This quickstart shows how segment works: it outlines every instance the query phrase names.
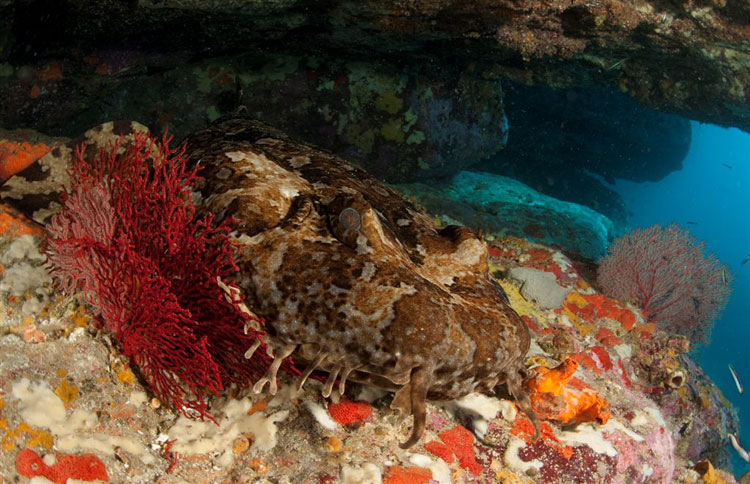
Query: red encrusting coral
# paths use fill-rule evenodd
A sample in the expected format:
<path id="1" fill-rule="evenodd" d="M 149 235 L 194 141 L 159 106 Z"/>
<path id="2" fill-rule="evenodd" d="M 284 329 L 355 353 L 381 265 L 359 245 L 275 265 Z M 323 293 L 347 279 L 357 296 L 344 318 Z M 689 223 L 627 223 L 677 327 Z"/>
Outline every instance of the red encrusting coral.
<path id="1" fill-rule="evenodd" d="M 617 364 L 618 369 L 623 382 L 627 387 L 631 387 L 632 383 L 625 367 L 622 359 L 618 359 Z"/>
<path id="2" fill-rule="evenodd" d="M 473 444 L 474 442 L 474 437 L 472 433 L 462 426 L 457 425 L 450 429 L 442 432 L 438 435 L 442 442 L 434 441 L 426 442 L 425 449 L 449 463 L 453 460 L 454 455 L 457 459 L 460 466 L 475 475 L 481 474 L 482 467 L 477 460 Z"/>
<path id="3" fill-rule="evenodd" d="M 566 459 L 570 458 L 573 452 L 573 448 L 569 445 L 563 445 L 555 435 L 550 425 L 545 422 L 540 422 L 540 438 L 536 440 L 543 442 L 544 446 L 557 452 Z M 533 438 L 535 431 L 533 424 L 528 419 L 525 415 L 519 413 L 514 421 L 513 426 L 510 430 L 510 434 L 522 438 L 527 444 L 531 444 L 535 442 Z"/>
<path id="4" fill-rule="evenodd" d="M 366 402 L 356 401 L 352 401 L 343 397 L 338 403 L 329 404 L 328 411 L 333 420 L 344 426 L 347 426 L 367 419 L 372 413 L 373 407 Z"/>
<path id="5" fill-rule="evenodd" d="M 613 331 L 608 328 L 604 327 L 600 327 L 596 335 L 597 340 L 598 340 L 604 345 L 608 347 L 612 347 L 620 343 L 620 339 Z"/>
<path id="6" fill-rule="evenodd" d="M 585 321 L 593 322 L 597 319 L 606 318 L 618 321 L 625 331 L 630 331 L 633 327 L 636 321 L 636 317 L 631 310 L 625 307 L 617 301 L 601 294 L 586 294 L 575 292 L 570 292 L 563 303 L 563 310 L 567 310 Z"/>
<path id="7" fill-rule="evenodd" d="M 427 484 L 432 479 L 432 472 L 428 469 L 417 467 L 404 467 L 396 465 L 388 468 L 384 480 L 384 484 Z"/>
<path id="8" fill-rule="evenodd" d="M 108 481 L 108 475 L 104 463 L 96 456 L 92 454 L 73 455 L 61 454 L 55 454 L 55 464 L 47 465 L 35 451 L 30 449 L 23 449 L 16 455 L 16 470 L 22 476 L 30 478 L 41 476 L 56 484 L 66 484 L 70 478 L 81 481 Z"/>
<path id="9" fill-rule="evenodd" d="M 491 243 L 488 246 L 488 253 L 491 258 L 513 258 L 518 256 L 517 252 L 511 248 L 503 247 L 499 247 Z"/>
<path id="10" fill-rule="evenodd" d="M 429 441 L 424 444 L 425 450 L 440 458 L 444 461 L 449 464 L 453 462 L 454 454 L 452 450 L 444 443 L 439 441 Z"/>
<path id="11" fill-rule="evenodd" d="M 534 247 L 525 251 L 524 254 L 530 258 L 524 265 L 548 272 L 553 273 L 558 281 L 562 281 L 563 277 L 563 271 L 557 262 L 553 259 L 554 253 L 551 249 L 538 247 Z"/>
<path id="12" fill-rule="evenodd" d="M 124 147 L 122 140 L 99 153 L 93 160 L 86 160 L 82 148 L 77 150 L 71 169 L 71 188 L 63 195 L 63 208 L 48 227 L 48 256 L 54 276 L 65 291 L 82 291 L 86 300 L 99 310 L 104 326 L 121 344 L 124 352 L 137 366 L 156 395 L 188 416 L 190 412 L 209 417 L 205 396 L 218 393 L 227 383 L 248 384 L 264 373 L 270 361 L 265 351 L 256 351 L 252 361 L 245 360 L 243 352 L 261 337 L 261 321 L 242 309 L 241 299 L 229 298 L 218 282 L 229 279 L 238 270 L 233 260 L 234 248 L 229 237 L 231 220 L 216 226 L 210 216 L 198 218 L 191 198 L 192 188 L 197 179 L 197 168 L 187 169 L 184 151 L 171 148 L 166 134 L 160 142 L 136 131 L 132 143 Z"/>
<path id="13" fill-rule="evenodd" d="M 575 360 L 577 363 L 590 370 L 597 374 L 601 374 L 602 370 L 597 363 L 591 356 L 587 351 L 582 351 L 572 355 L 571 359 Z"/>
<path id="14" fill-rule="evenodd" d="M 535 334 L 539 333 L 543 330 L 542 329 L 539 325 L 534 317 L 527 315 L 522 315 L 521 318 L 529 329 Z"/>
<path id="15" fill-rule="evenodd" d="M 607 350 L 602 346 L 595 346 L 589 349 L 591 354 L 595 357 L 598 363 L 599 368 L 603 371 L 607 371 L 613 368 L 613 364 L 609 354 Z"/>

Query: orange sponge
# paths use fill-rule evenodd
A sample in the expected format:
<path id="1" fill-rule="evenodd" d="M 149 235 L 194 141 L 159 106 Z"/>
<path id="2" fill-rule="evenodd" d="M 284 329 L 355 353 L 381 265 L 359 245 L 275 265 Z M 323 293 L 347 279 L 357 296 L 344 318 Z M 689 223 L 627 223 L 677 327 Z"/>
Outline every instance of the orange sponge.
<path id="1" fill-rule="evenodd" d="M 333 403 L 329 405 L 328 410 L 330 415 L 335 421 L 344 426 L 350 425 L 367 419 L 372 413 L 373 407 L 366 402 L 354 401 L 344 398 L 343 398 L 337 403 Z"/>
<path id="2" fill-rule="evenodd" d="M 32 145 L 26 142 L 20 143 L 4 140 L 0 140 L 0 181 L 4 181 L 21 171 L 34 162 L 49 152 L 51 148 L 43 143 Z"/>
<path id="3" fill-rule="evenodd" d="M 533 409 L 539 418 L 547 420 L 553 420 L 563 423 L 577 423 L 594 421 L 604 425 L 610 417 L 608 402 L 597 395 L 594 391 L 579 384 L 573 384 L 573 377 L 578 365 L 575 360 L 569 358 L 555 368 L 538 367 L 533 369 L 536 374 L 526 382 Z"/>
<path id="4" fill-rule="evenodd" d="M 92 454 L 73 455 L 57 454 L 55 463 L 51 466 L 46 465 L 38 454 L 33 450 L 27 448 L 20 451 L 16 459 L 16 470 L 20 475 L 31 478 L 38 476 L 42 476 L 56 484 L 65 484 L 69 478 L 85 481 L 91 481 L 95 480 L 108 481 L 108 477 L 104 463 L 99 458 Z"/>

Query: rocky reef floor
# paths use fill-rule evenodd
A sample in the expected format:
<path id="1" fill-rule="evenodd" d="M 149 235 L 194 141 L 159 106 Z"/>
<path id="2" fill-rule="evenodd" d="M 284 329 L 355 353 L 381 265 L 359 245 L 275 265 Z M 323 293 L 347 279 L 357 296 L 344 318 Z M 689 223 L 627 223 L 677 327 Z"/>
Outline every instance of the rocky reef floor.
<path id="1" fill-rule="evenodd" d="M 474 393 L 458 401 L 428 403 L 428 427 L 420 443 L 405 451 L 397 445 L 407 437 L 410 423 L 388 407 L 393 395 L 366 386 L 350 384 L 345 395 L 329 400 L 320 396 L 320 382 L 313 380 L 300 392 L 295 392 L 287 375 L 276 397 L 230 388 L 212 401 L 211 412 L 219 425 L 180 417 L 153 397 L 107 335 L 94 330 L 94 317 L 78 298 L 57 294 L 44 268 L 43 232 L 7 207 L 0 212 L 0 316 L 0 482 L 152 482 L 343 483 L 578 482 L 712 482 L 738 482 L 722 468 L 728 467 L 728 432 L 736 432 L 736 416 L 723 396 L 686 353 L 684 342 L 643 321 L 638 310 L 602 296 L 589 284 L 591 269 L 556 250 L 513 237 L 489 241 L 492 270 L 535 337 L 526 363 L 552 369 L 564 361 L 575 361 L 576 373 L 560 384 L 572 391 L 594 392 L 600 402 L 594 414 L 583 415 L 572 407 L 572 421 L 544 421 L 540 438 L 532 441 L 533 428 L 510 400 Z M 537 401 L 553 410 L 572 402 L 564 396 L 536 394 Z"/>

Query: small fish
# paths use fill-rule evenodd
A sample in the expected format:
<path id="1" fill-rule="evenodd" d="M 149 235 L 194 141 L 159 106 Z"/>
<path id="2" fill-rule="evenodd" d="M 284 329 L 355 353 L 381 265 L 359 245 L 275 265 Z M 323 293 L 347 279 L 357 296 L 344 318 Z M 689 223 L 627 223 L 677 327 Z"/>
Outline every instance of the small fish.
<path id="1" fill-rule="evenodd" d="M 722 268 L 722 281 L 725 286 L 728 285 L 728 279 L 726 271 L 726 269 Z"/>
<path id="2" fill-rule="evenodd" d="M 739 392 L 741 395 L 743 392 L 743 388 L 742 384 L 739 379 L 738 375 L 732 364 L 729 364 L 728 367 L 731 374 L 733 378 Z"/>
<path id="3" fill-rule="evenodd" d="M 722 167 L 723 166 L 727 168 L 730 169 L 734 168 L 730 165 L 725 163 L 722 163 Z"/>
<path id="4" fill-rule="evenodd" d="M 741 265 L 745 265 L 749 260 L 750 262 L 750 254 L 749 254 L 742 260 Z"/>
<path id="5" fill-rule="evenodd" d="M 698 222 L 690 221 L 685 222 L 689 225 L 698 225 Z"/>
<path id="6" fill-rule="evenodd" d="M 750 454 L 741 446 L 739 440 L 734 434 L 730 433 L 728 435 L 732 446 L 742 459 L 750 463 Z"/>
<path id="7" fill-rule="evenodd" d="M 621 65 L 621 64 L 630 59 L 627 57 L 616 62 L 607 68 L 606 70 L 609 71 Z"/>

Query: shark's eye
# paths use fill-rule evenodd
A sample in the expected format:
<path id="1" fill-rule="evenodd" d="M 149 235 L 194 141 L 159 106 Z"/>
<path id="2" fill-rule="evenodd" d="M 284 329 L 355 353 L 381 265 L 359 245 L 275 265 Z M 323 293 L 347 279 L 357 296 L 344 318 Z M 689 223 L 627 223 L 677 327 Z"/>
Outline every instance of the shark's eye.
<path id="1" fill-rule="evenodd" d="M 361 224 L 361 217 L 358 211 L 351 207 L 347 207 L 341 211 L 338 218 L 340 223 L 345 230 L 359 231 Z"/>

